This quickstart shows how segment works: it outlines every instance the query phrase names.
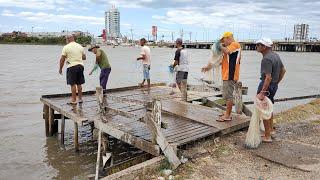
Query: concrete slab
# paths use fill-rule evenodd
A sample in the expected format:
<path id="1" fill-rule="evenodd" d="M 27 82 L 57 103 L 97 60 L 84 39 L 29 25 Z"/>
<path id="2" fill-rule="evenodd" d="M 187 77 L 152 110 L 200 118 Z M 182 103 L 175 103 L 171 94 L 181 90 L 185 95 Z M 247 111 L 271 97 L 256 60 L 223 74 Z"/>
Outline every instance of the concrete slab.
<path id="1" fill-rule="evenodd" d="M 256 155 L 260 157 L 279 164 L 283 165 L 287 167 L 298 169 L 304 171 L 320 171 L 320 148 L 315 146 L 301 143 L 280 140 L 272 143 L 265 143 L 261 145 L 258 149 L 251 151 Z"/>

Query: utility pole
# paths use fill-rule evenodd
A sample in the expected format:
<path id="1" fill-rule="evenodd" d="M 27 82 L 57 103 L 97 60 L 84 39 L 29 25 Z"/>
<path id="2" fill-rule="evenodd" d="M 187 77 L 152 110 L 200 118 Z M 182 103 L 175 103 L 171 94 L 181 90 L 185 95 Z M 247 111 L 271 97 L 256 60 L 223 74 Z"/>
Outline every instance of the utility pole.
<path id="1" fill-rule="evenodd" d="M 130 29 L 131 35 L 131 40 L 133 44 L 133 29 L 132 28 Z"/>
<path id="2" fill-rule="evenodd" d="M 182 40 L 183 38 L 184 32 L 183 31 L 183 27 L 180 31 L 180 36 Z"/>
<path id="3" fill-rule="evenodd" d="M 171 32 L 172 40 L 172 44 L 174 41 L 174 39 L 173 32 Z"/>
<path id="4" fill-rule="evenodd" d="M 189 32 L 190 41 L 191 43 L 192 37 L 192 32 Z"/>

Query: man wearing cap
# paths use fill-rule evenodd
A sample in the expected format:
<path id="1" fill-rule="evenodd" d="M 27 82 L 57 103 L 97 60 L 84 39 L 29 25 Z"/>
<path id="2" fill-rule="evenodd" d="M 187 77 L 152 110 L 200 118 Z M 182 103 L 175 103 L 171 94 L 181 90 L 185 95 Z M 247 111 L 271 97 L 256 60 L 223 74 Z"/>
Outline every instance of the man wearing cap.
<path id="1" fill-rule="evenodd" d="M 87 50 L 90 52 L 92 52 L 96 55 L 96 59 L 94 68 L 90 71 L 89 75 L 93 75 L 91 74 L 99 67 L 101 71 L 100 74 L 99 81 L 100 79 L 100 86 L 104 89 L 102 90 L 106 90 L 106 87 L 111 70 L 111 67 L 109 62 L 108 59 L 107 55 L 105 53 L 99 46 L 95 45 L 91 45 L 89 49 Z"/>
<path id="2" fill-rule="evenodd" d="M 189 67 L 188 62 L 188 54 L 187 50 L 184 49 L 182 45 L 183 43 L 182 39 L 181 38 L 177 38 L 176 43 L 177 49 L 175 53 L 173 68 L 175 68 L 177 65 L 176 82 L 181 92 L 181 85 L 183 82 L 186 86 L 187 83 Z"/>
<path id="3" fill-rule="evenodd" d="M 226 101 L 226 105 L 227 107 L 225 113 L 221 114 L 218 120 L 217 121 L 221 122 L 228 121 L 232 121 L 231 114 L 233 103 L 233 93 L 235 84 L 239 79 L 240 66 L 241 54 L 241 47 L 239 43 L 234 40 L 232 32 L 224 32 L 220 40 L 222 44 L 221 45 L 221 51 L 223 52 L 222 65 L 222 78 L 223 82 L 222 87 L 223 97 Z"/>
<path id="4" fill-rule="evenodd" d="M 66 60 L 67 68 L 66 78 L 67 80 L 67 84 L 71 86 L 72 99 L 71 100 L 71 101 L 67 103 L 71 105 L 77 105 L 76 98 L 77 91 L 78 93 L 79 103 L 82 103 L 82 86 L 85 82 L 84 76 L 83 73 L 84 69 L 83 62 L 86 58 L 86 56 L 84 52 L 84 49 L 80 44 L 76 43 L 73 35 L 70 35 L 66 36 L 66 41 L 67 45 L 64 46 L 62 52 L 61 58 L 60 59 L 60 63 L 59 72 L 62 76 L 62 70 L 65 62 Z"/>
<path id="5" fill-rule="evenodd" d="M 147 45 L 146 47 L 146 42 L 147 42 L 145 38 L 141 38 L 143 39 L 140 39 L 140 45 L 142 46 L 141 48 L 140 57 L 137 58 L 137 60 L 142 60 L 143 68 L 143 79 L 142 83 L 138 84 L 141 86 L 139 87 L 143 87 L 145 82 L 145 80 L 147 80 L 148 88 L 150 88 L 150 74 L 151 60 L 151 56 L 150 49 Z"/>
<path id="6" fill-rule="evenodd" d="M 277 91 L 279 82 L 282 80 L 286 71 L 282 62 L 278 54 L 272 51 L 272 43 L 271 39 L 267 38 L 262 38 L 261 40 L 257 41 L 256 45 L 257 51 L 261 53 L 263 57 L 261 61 L 261 68 L 260 72 L 261 76 L 260 78 L 261 82 L 259 84 L 257 92 L 257 97 L 262 100 L 266 97 L 268 97 L 274 104 L 274 97 Z M 273 117 L 270 118 L 272 119 L 264 120 L 263 121 L 265 129 L 265 133 L 263 137 L 262 136 L 262 141 L 267 142 L 272 142 L 271 136 L 274 132 L 273 131 Z"/>

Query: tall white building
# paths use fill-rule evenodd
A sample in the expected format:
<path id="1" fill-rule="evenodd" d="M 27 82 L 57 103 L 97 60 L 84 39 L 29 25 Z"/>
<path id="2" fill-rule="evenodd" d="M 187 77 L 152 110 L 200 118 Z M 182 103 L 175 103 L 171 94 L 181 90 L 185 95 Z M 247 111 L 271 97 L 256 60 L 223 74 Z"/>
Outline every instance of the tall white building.
<path id="1" fill-rule="evenodd" d="M 294 25 L 294 30 L 293 39 L 296 40 L 303 41 L 308 40 L 309 32 L 309 25 L 307 24 L 298 24 Z"/>
<path id="2" fill-rule="evenodd" d="M 117 8 L 116 9 L 114 5 L 110 10 L 105 12 L 105 27 L 107 31 L 107 37 L 112 39 L 117 38 L 119 38 L 121 36 L 120 31 L 120 13 Z"/>

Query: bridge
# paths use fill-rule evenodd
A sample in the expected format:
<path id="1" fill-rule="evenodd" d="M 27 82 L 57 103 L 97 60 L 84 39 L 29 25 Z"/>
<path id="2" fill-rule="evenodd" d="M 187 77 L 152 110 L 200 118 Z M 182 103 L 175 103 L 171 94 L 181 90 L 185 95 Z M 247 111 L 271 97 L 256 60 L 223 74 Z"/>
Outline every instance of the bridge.
<path id="1" fill-rule="evenodd" d="M 320 52 L 320 42 L 303 42 L 283 41 L 275 41 L 273 46 L 273 50 L 276 51 L 280 51 L 299 52 Z M 186 48 L 205 49 L 210 49 L 210 48 L 213 43 L 211 42 L 185 42 L 187 43 L 183 43 L 183 47 Z M 254 41 L 240 41 L 241 46 L 242 50 L 256 50 L 256 45 Z M 171 48 L 175 47 L 175 43 L 165 43 L 164 45 Z"/>

